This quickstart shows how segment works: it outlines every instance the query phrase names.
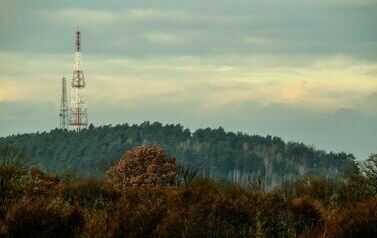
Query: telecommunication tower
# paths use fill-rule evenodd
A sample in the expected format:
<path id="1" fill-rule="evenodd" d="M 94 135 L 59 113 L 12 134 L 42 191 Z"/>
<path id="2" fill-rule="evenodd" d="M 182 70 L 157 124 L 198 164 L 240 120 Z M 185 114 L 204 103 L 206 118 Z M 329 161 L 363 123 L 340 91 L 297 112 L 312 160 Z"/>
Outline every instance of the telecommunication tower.
<path id="1" fill-rule="evenodd" d="M 87 128 L 88 123 L 88 119 L 86 103 L 86 90 L 85 88 L 86 84 L 84 76 L 84 73 L 82 69 L 81 60 L 81 34 L 79 30 L 76 31 L 75 48 L 74 67 L 73 76 L 71 84 L 71 98 L 69 114 L 69 129 L 77 131 L 81 131 L 83 129 Z"/>
<path id="2" fill-rule="evenodd" d="M 62 88 L 61 97 L 60 114 L 59 112 L 60 120 L 60 128 L 63 129 L 68 129 L 68 111 L 67 94 L 67 90 L 66 79 L 64 76 L 62 79 Z"/>

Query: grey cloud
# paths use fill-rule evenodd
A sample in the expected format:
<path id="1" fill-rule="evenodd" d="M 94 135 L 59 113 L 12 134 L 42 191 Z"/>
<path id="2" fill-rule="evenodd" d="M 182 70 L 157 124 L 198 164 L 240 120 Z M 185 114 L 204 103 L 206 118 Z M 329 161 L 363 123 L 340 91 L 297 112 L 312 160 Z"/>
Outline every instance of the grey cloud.
<path id="1" fill-rule="evenodd" d="M 232 53 L 237 54 L 279 54 L 284 55 L 345 54 L 375 60 L 377 53 L 377 33 L 374 28 L 376 22 L 377 6 L 359 7 L 354 8 L 322 3 L 315 4 L 308 2 L 289 1 L 285 3 L 278 1 L 218 1 L 191 1 L 187 3 L 164 1 L 153 1 L 153 3 L 144 1 L 111 1 L 106 4 L 96 1 L 80 3 L 68 1 L 63 7 L 60 3 L 37 4 L 29 10 L 23 9 L 21 5 L 17 6 L 22 16 L 18 14 L 6 15 L 0 39 L 3 43 L 0 49 L 18 51 L 38 51 L 55 53 L 72 51 L 72 34 L 75 27 L 80 24 L 83 30 L 84 50 L 91 53 L 98 53 L 110 55 L 126 55 L 136 57 L 152 55 L 211 55 Z M 145 39 L 145 35 L 157 33 L 189 37 L 182 44 L 176 45 L 157 44 Z M 265 46 L 243 41 L 247 37 L 268 38 L 269 44 Z"/>

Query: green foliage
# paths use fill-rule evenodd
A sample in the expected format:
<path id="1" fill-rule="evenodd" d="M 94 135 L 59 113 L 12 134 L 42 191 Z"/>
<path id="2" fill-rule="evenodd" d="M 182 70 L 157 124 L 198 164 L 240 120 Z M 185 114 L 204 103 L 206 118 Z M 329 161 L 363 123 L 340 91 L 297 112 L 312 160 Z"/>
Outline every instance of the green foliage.
<path id="1" fill-rule="evenodd" d="M 365 177 L 368 188 L 371 192 L 372 193 L 376 194 L 377 192 L 377 154 L 371 154 L 369 158 L 364 162 L 361 163 L 361 170 L 362 176 L 364 176 Z"/>
<path id="2" fill-rule="evenodd" d="M 375 196 L 377 193 L 377 160 L 376 156 L 372 154 L 368 160 L 359 162 L 357 166 L 351 169 L 347 170 L 346 175 L 347 182 L 342 187 L 340 198 L 345 202 L 351 203 L 355 201 L 362 201 L 371 196 Z"/>
<path id="3" fill-rule="evenodd" d="M 223 128 L 213 129 L 199 129 L 192 133 L 180 125 L 163 125 L 157 122 L 152 123 L 146 122 L 139 125 L 125 125 L 92 127 L 79 133 L 71 131 L 55 129 L 49 132 L 17 135 L 0 138 L 0 144 L 7 145 L 23 149 L 28 153 L 28 163 L 33 164 L 47 171 L 61 174 L 64 171 L 73 171 L 81 176 L 96 177 L 102 176 L 125 152 L 139 145 L 160 145 L 167 153 L 176 158 L 179 165 L 188 165 L 199 174 L 220 180 L 224 179 L 245 185 L 249 182 L 248 178 L 254 178 L 260 175 L 261 171 L 265 171 L 263 178 L 263 187 L 269 188 L 279 184 L 283 181 L 290 181 L 309 174 L 317 176 L 340 177 L 346 169 L 355 165 L 353 155 L 342 153 L 328 153 L 300 143 L 284 142 L 281 138 L 268 136 L 249 135 L 241 133 L 226 132 Z"/>

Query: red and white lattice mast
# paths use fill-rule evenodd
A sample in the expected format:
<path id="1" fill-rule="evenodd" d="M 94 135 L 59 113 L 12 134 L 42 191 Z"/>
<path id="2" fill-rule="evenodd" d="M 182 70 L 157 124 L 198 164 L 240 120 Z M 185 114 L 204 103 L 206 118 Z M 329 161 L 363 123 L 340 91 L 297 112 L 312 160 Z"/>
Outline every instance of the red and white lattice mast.
<path id="1" fill-rule="evenodd" d="M 76 32 L 76 40 L 75 44 L 76 48 L 74 62 L 74 67 L 73 76 L 71 84 L 71 98 L 69 114 L 69 129 L 77 131 L 87 128 L 88 124 L 88 119 L 86 101 L 86 84 L 83 71 L 81 66 L 81 37 L 80 32 L 78 29 Z"/>

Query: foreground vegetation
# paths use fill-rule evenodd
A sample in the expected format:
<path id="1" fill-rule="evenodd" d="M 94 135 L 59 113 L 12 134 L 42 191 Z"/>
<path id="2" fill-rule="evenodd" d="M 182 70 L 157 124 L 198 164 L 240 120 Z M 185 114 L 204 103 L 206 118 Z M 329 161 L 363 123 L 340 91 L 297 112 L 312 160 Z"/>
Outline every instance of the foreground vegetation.
<path id="1" fill-rule="evenodd" d="M 83 176 L 102 176 L 107 169 L 116 163 L 124 152 L 140 145 L 147 145 L 158 144 L 171 155 L 177 158 L 177 163 L 181 165 L 189 165 L 194 168 L 203 176 L 240 183 L 246 186 L 250 177 L 261 176 L 265 178 L 264 186 L 269 187 L 279 185 L 285 181 L 292 181 L 303 176 L 320 176 L 336 178 L 342 176 L 347 169 L 355 165 L 353 155 L 344 153 L 328 153 L 300 143 L 286 142 L 279 137 L 251 135 L 240 133 L 225 132 L 223 128 L 213 129 L 199 129 L 193 132 L 179 125 L 163 125 L 157 122 L 153 123 L 145 122 L 139 125 L 124 125 L 96 127 L 90 126 L 88 130 L 77 132 L 56 129 L 49 132 L 15 135 L 0 139 L 0 143 L 22 149 L 27 153 L 28 163 L 51 173 L 62 173 L 62 171 L 72 171 Z"/>
<path id="2" fill-rule="evenodd" d="M 347 172 L 345 179 L 339 180 L 310 177 L 286 184 L 275 190 L 263 191 L 263 178 L 259 177 L 250 180 L 246 186 L 227 182 L 222 183 L 198 176 L 197 172 L 190 167 L 180 167 L 157 146 L 139 147 L 129 152 L 99 180 L 87 178 L 78 178 L 70 174 L 60 177 L 45 173 L 36 168 L 25 169 L 22 165 L 23 152 L 5 146 L 0 146 L 0 236 L 9 237 L 373 237 L 377 232 L 377 155 L 372 155 L 369 160 Z"/>

